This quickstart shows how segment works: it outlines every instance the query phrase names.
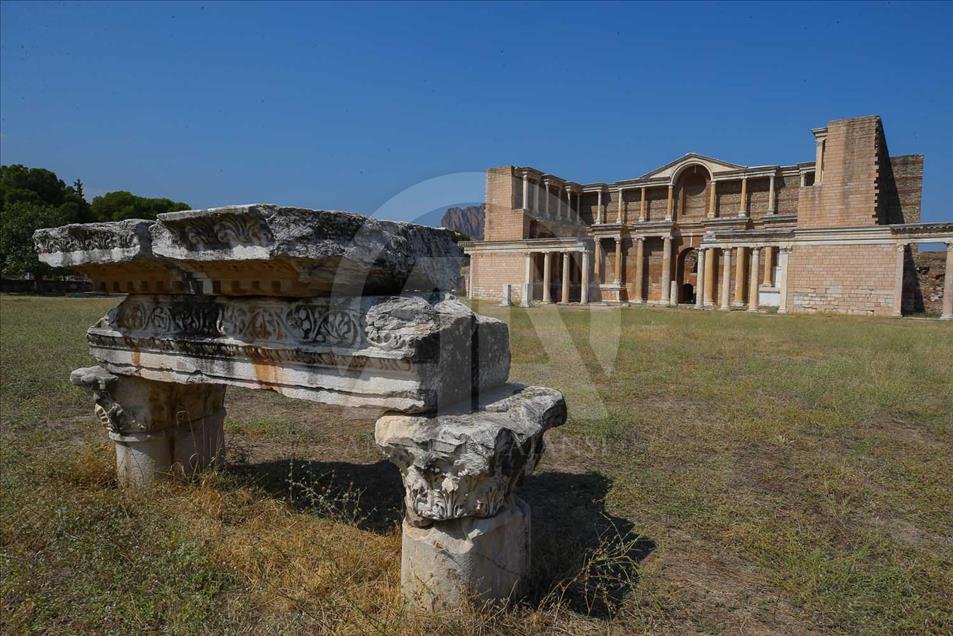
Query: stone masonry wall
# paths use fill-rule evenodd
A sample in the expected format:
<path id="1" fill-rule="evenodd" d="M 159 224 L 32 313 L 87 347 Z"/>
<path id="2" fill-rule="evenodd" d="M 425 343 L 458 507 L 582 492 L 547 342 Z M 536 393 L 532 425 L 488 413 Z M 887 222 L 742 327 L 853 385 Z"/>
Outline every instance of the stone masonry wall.
<path id="1" fill-rule="evenodd" d="M 881 217 L 884 223 L 920 223 L 923 164 L 923 155 L 905 155 L 903 156 L 887 157 L 881 166 L 878 196 Z"/>
<path id="2" fill-rule="evenodd" d="M 521 284 L 525 278 L 525 258 L 522 254 L 478 253 L 471 256 L 471 266 L 472 275 L 470 296 L 475 298 L 502 299 L 503 284 L 513 284 L 513 302 L 519 301 L 521 294 Z"/>
<path id="3" fill-rule="evenodd" d="M 920 251 L 913 256 L 918 282 L 918 289 L 922 298 L 922 308 L 928 315 L 939 315 L 942 311 L 944 291 L 945 262 L 946 256 L 945 250 L 937 251 Z"/>
<path id="4" fill-rule="evenodd" d="M 521 205 L 522 195 L 522 180 L 515 178 L 514 169 L 510 166 L 487 169 L 485 193 L 486 210 L 485 223 L 485 240 L 518 240 L 524 238 L 528 222 L 524 213 L 516 206 Z"/>
<path id="5" fill-rule="evenodd" d="M 882 133 L 879 116 L 869 116 L 829 122 L 821 183 L 802 189 L 798 214 L 798 228 L 827 228 L 872 225 L 877 223 L 878 152 Z"/>
<path id="6" fill-rule="evenodd" d="M 893 245 L 795 245 L 790 256 L 789 289 L 789 304 L 792 312 L 832 312 L 877 315 L 891 315 L 893 311 L 895 284 L 896 250 Z"/>

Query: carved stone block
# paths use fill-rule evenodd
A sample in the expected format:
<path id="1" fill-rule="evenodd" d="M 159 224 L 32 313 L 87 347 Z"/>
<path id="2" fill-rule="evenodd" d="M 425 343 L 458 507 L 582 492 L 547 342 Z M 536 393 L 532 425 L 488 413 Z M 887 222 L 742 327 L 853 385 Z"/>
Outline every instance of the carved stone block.
<path id="1" fill-rule="evenodd" d="M 37 230 L 33 238 L 41 261 L 56 267 L 69 267 L 88 275 L 102 291 L 245 296 L 261 295 L 303 297 L 334 295 L 396 294 L 408 291 L 426 292 L 455 290 L 463 256 L 448 230 L 382 220 L 347 213 L 258 204 L 159 214 L 155 221 L 133 220 L 112 223 L 78 224 Z"/>
<path id="2" fill-rule="evenodd" d="M 433 301 L 420 296 L 356 297 L 301 299 L 131 295 L 87 331 L 91 354 L 111 373 L 170 383 L 211 383 L 274 390 L 290 397 L 357 407 L 376 407 L 409 412 L 428 411 L 469 398 L 471 393 L 506 382 L 510 360 L 507 324 L 477 315 L 454 298 Z"/>
<path id="3" fill-rule="evenodd" d="M 474 409 L 468 402 L 437 414 L 413 415 L 388 414 L 377 420 L 374 438 L 385 454 L 401 471 L 405 489 L 405 504 L 408 522 L 417 526 L 426 526 L 433 522 L 468 517 L 490 517 L 497 513 L 526 475 L 535 468 L 543 452 L 543 433 L 550 428 L 561 425 L 566 420 L 566 404 L 560 392 L 551 388 L 507 385 L 484 394 Z"/>

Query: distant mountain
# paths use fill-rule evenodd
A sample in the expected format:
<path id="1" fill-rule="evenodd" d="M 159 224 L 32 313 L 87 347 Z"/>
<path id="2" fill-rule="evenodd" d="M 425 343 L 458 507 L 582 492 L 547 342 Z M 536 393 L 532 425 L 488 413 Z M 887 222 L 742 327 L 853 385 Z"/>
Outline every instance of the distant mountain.
<path id="1" fill-rule="evenodd" d="M 440 225 L 441 227 L 461 232 L 467 235 L 473 240 L 483 240 L 484 232 L 484 204 L 462 207 L 448 207 L 441 218 Z"/>

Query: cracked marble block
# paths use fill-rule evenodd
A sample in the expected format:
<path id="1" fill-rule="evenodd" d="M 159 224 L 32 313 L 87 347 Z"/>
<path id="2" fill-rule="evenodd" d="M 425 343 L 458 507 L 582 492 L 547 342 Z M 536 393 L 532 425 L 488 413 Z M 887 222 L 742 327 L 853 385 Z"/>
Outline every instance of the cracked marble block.
<path id="1" fill-rule="evenodd" d="M 386 414 L 377 421 L 374 438 L 386 456 L 399 467 L 404 484 L 406 513 L 403 525 L 402 589 L 408 601 L 424 609 L 437 602 L 453 604 L 460 599 L 504 599 L 514 593 L 529 567 L 530 509 L 513 496 L 525 477 L 535 469 L 544 449 L 543 434 L 550 428 L 564 424 L 567 412 L 562 394 L 554 389 L 510 384 L 482 394 L 476 406 L 465 403 L 436 414 Z"/>
<path id="2" fill-rule="evenodd" d="M 115 376 L 99 366 L 74 370 L 70 377 L 72 383 L 91 391 L 95 401 L 94 411 L 116 446 L 118 480 L 122 486 L 139 486 L 168 475 L 187 477 L 204 468 L 222 464 L 224 444 L 223 424 L 225 415 L 223 386 L 193 384 L 189 385 L 156 382 L 135 377 Z"/>

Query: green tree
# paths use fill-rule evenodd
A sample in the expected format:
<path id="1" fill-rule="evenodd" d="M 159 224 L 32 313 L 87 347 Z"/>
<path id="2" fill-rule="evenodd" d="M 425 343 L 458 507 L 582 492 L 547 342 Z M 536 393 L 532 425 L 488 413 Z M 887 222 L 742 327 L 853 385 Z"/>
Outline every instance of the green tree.
<path id="1" fill-rule="evenodd" d="M 137 196 L 127 191 L 115 191 L 101 196 L 95 197 L 91 205 L 91 210 L 93 218 L 98 221 L 116 221 L 128 219 L 154 219 L 157 214 L 173 211 L 186 210 L 190 209 L 190 204 L 183 202 L 178 202 L 164 198 L 149 198 Z"/>
<path id="2" fill-rule="evenodd" d="M 40 168 L 31 168 L 20 165 L 0 166 L 0 272 L 5 276 L 31 275 L 38 278 L 49 274 L 52 269 L 40 263 L 34 251 L 32 236 L 35 229 L 91 220 L 90 208 L 78 188 L 68 186 L 51 171 Z"/>
<path id="3" fill-rule="evenodd" d="M 17 277 L 30 274 L 37 279 L 48 276 L 53 270 L 39 261 L 35 252 L 32 237 L 36 229 L 62 225 L 71 221 L 64 209 L 40 202 L 20 200 L 9 204 L 5 203 L 0 220 L 0 268 L 4 277 Z"/>

